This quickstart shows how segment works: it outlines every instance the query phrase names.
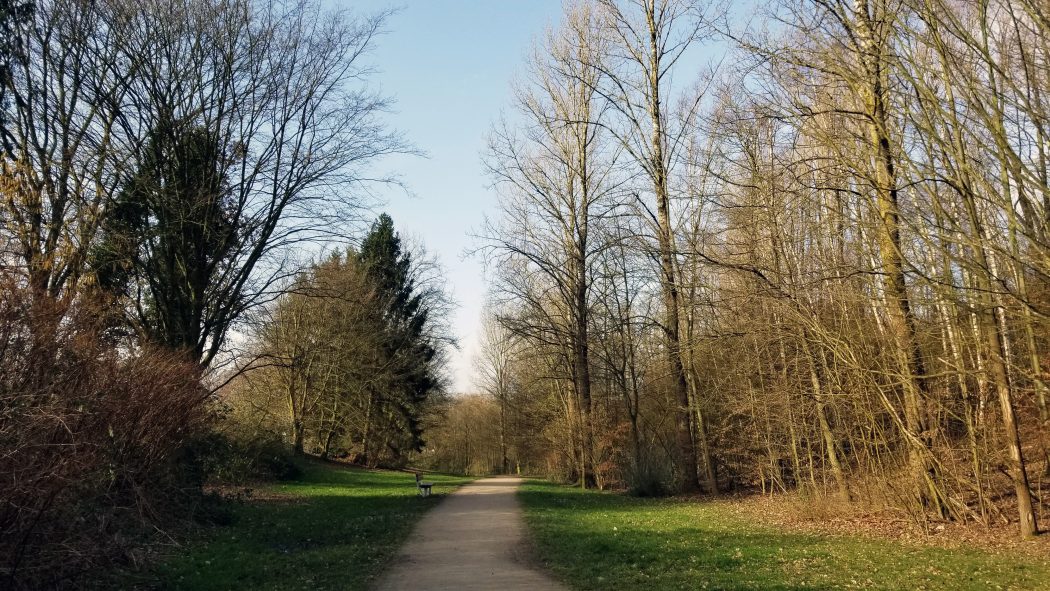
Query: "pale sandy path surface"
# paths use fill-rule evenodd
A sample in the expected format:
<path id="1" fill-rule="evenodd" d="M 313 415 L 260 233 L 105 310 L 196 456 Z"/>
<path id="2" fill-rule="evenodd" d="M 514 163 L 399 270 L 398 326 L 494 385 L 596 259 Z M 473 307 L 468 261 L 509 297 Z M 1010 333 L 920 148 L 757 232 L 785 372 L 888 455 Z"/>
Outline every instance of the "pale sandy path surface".
<path id="1" fill-rule="evenodd" d="M 529 563 L 523 537 L 524 527 L 522 512 L 515 493 L 523 480 L 514 477 L 485 478 L 462 487 L 425 515 L 375 587 L 377 591 L 425 590 L 568 591 L 565 587 Z"/>

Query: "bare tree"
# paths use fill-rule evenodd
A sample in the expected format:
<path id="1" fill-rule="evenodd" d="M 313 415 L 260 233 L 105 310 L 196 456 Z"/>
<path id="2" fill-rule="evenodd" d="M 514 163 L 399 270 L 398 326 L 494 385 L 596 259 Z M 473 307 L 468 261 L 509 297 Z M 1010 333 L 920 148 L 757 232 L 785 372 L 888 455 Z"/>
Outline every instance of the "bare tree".
<path id="1" fill-rule="evenodd" d="M 674 102 L 670 95 L 675 66 L 692 47 L 710 37 L 708 6 L 689 0 L 639 0 L 621 3 L 604 0 L 599 3 L 611 41 L 607 52 L 597 66 L 603 74 L 599 81 L 598 91 L 617 112 L 619 121 L 613 129 L 623 148 L 636 163 L 647 183 L 644 189 L 655 204 L 655 212 L 640 196 L 637 202 L 641 214 L 649 223 L 649 232 L 655 243 L 654 257 L 659 263 L 664 316 L 661 324 L 666 336 L 668 356 L 677 409 L 679 488 L 693 491 L 699 486 L 698 459 L 704 470 L 704 486 L 713 493 L 718 489 L 712 457 L 698 457 L 694 437 L 690 399 L 681 340 L 681 289 L 677 277 L 678 248 L 672 209 L 672 189 L 675 171 L 683 161 L 692 121 L 701 105 L 703 92 L 693 93 L 683 100 L 683 107 L 676 117 L 668 107 Z"/>
<path id="2" fill-rule="evenodd" d="M 215 204 L 183 213 L 172 204 L 186 203 L 189 195 L 161 193 L 156 182 L 129 198 L 158 218 L 155 226 L 147 220 L 132 228 L 127 252 L 115 251 L 131 260 L 126 288 L 131 319 L 145 336 L 184 350 L 206 365 L 221 352 L 228 329 L 248 310 L 271 299 L 294 270 L 287 267 L 290 248 L 343 236 L 357 217 L 362 195 L 375 177 L 365 170 L 383 155 L 408 149 L 398 135 L 387 130 L 380 118 L 389 101 L 367 89 L 368 56 L 388 14 L 354 18 L 327 13 L 315 2 L 259 3 L 244 0 L 158 0 L 123 8 L 130 31 L 117 41 L 125 59 L 138 67 L 127 83 L 128 100 L 114 126 L 126 141 L 124 177 L 148 167 L 157 154 L 148 148 L 168 136 L 171 144 L 197 128 L 214 145 Z M 199 228 L 205 240 L 186 240 Z M 210 246 L 211 252 L 201 252 L 201 241 Z"/>
<path id="3" fill-rule="evenodd" d="M 581 417 L 581 485 L 595 485 L 594 470 L 591 361 L 589 332 L 594 255 L 605 246 L 595 240 L 594 227 L 615 209 L 619 178 L 615 169 L 616 155 L 605 138 L 605 113 L 608 107 L 596 90 L 599 73 L 594 55 L 603 49 L 594 11 L 585 6 L 568 12 L 562 29 L 551 33 L 533 59 L 530 81 L 518 91 L 518 106 L 527 123 L 518 132 L 505 125 L 494 134 L 490 146 L 489 167 L 502 193 L 501 218 L 485 237 L 492 251 L 505 264 L 501 284 L 504 290 L 525 302 L 530 311 L 527 317 L 541 321 L 538 325 L 508 324 L 514 331 L 560 347 L 565 371 L 572 384 Z"/>
<path id="4" fill-rule="evenodd" d="M 111 7 L 70 0 L 36 2 L 26 25 L 14 29 L 9 43 L 16 44 L 24 58 L 5 65 L 12 71 L 3 77 L 4 96 L 11 106 L 10 118 L 5 124 L 4 151 L 0 165 L 10 184 L 0 208 L 4 236 L 2 262 L 22 272 L 38 297 L 69 298 L 85 272 L 88 253 L 103 218 L 109 200 L 120 180 L 117 170 L 122 157 L 115 129 L 135 65 L 124 61 L 120 48 L 126 33 L 124 23 L 112 17 Z"/>
<path id="5" fill-rule="evenodd" d="M 513 386 L 512 365 L 515 358 L 515 336 L 503 326 L 495 315 L 489 315 L 483 320 L 483 331 L 480 345 L 481 349 L 475 360 L 477 387 L 497 403 L 499 415 L 498 434 L 499 442 L 500 462 L 502 473 L 510 473 L 510 461 L 508 455 L 508 415 Z"/>

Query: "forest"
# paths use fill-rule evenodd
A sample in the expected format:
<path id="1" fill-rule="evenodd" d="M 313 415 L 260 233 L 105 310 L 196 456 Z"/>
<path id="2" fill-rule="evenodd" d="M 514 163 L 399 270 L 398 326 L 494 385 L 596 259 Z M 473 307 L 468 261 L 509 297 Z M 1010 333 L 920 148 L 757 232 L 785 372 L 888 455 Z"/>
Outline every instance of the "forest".
<path id="1" fill-rule="evenodd" d="M 1047 404 L 1048 222 L 1048 16 L 1046 5 L 1026 1 L 810 1 L 773 3 L 742 23 L 734 7 L 706 1 L 577 2 L 536 45 L 514 94 L 515 121 L 495 124 L 484 158 L 500 204 L 477 238 L 494 276 L 478 376 L 488 402 L 463 401 L 464 407 L 482 406 L 499 428 L 457 443 L 442 462 L 475 470 L 537 472 L 585 487 L 626 488 L 645 495 L 756 490 L 896 509 L 911 520 L 1014 523 L 1022 537 L 1034 535 L 1047 506 L 1045 484 L 1050 473 L 1050 425 Z"/>
<path id="2" fill-rule="evenodd" d="M 575 485 L 568 504 L 631 503 L 632 496 L 698 503 L 722 499 L 791 498 L 802 507 L 891 516 L 928 532 L 942 524 L 967 524 L 1031 540 L 1050 519 L 1050 100 L 1050 12 L 1043 0 L 778 0 L 753 6 L 715 0 L 573 0 L 533 43 L 480 153 L 492 204 L 465 255 L 483 263 L 488 284 L 471 392 L 453 392 L 451 360 L 461 353 L 444 263 L 382 210 L 381 187 L 401 187 L 398 174 L 382 172 L 387 158 L 425 155 L 397 127 L 393 99 L 378 90 L 373 54 L 397 9 L 368 13 L 310 0 L 0 0 L 0 587 L 13 589 L 146 588 L 107 580 L 177 562 L 195 536 L 245 522 L 265 541 L 281 518 L 303 548 L 332 533 L 332 514 L 364 542 L 331 542 L 365 564 L 350 589 L 374 578 L 424 511 L 404 470 L 429 471 L 441 491 L 487 474 L 533 477 L 522 493 L 527 509 L 566 510 L 549 499 Z M 548 528 L 535 537 L 548 548 L 569 538 Z M 322 499 L 279 504 L 300 488 Z M 266 540 L 277 559 L 291 552 Z"/>

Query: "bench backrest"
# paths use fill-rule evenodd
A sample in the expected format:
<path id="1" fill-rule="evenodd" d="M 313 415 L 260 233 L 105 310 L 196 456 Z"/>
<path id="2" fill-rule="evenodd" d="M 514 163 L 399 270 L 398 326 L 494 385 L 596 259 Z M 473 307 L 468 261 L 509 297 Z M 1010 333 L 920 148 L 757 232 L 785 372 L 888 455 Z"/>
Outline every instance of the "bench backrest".
<path id="1" fill-rule="evenodd" d="M 420 472 L 415 472 L 415 479 L 417 483 L 417 484 L 421 482 L 422 476 Z"/>

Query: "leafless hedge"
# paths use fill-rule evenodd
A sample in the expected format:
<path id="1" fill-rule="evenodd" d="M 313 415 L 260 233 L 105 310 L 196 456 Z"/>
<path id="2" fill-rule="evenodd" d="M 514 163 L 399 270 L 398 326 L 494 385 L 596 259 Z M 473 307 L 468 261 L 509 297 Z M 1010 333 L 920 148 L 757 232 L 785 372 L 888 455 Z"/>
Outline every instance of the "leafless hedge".
<path id="1" fill-rule="evenodd" d="M 68 588 L 88 569 L 136 559 L 135 550 L 142 534 L 184 513 L 190 503 L 199 497 L 199 485 L 187 470 L 187 462 L 174 462 L 185 450 L 185 444 L 205 423 L 207 414 L 197 369 L 172 353 L 157 351 L 118 352 L 104 341 L 96 308 L 83 304 L 69 305 L 35 297 L 8 277 L 0 281 L 0 411 L 0 588 Z"/>

